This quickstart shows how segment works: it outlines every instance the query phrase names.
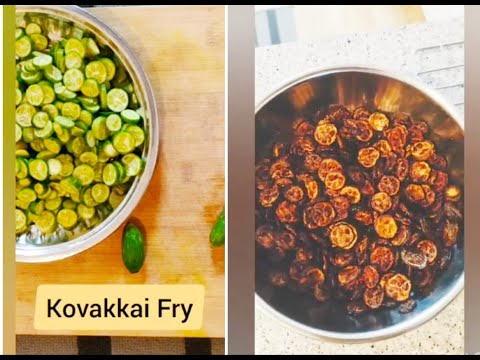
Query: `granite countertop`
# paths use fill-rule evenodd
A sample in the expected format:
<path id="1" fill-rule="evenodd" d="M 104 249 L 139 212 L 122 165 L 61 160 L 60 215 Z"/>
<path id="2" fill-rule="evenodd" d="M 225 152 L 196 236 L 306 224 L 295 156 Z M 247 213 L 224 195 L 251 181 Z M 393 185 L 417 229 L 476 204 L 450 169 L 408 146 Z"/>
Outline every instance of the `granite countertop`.
<path id="1" fill-rule="evenodd" d="M 377 67 L 405 74 L 418 79 L 435 88 L 463 114 L 464 83 L 464 18 L 456 18 L 446 23 L 426 23 L 411 25 L 379 33 L 354 34 L 316 43 L 291 43 L 267 47 L 256 48 L 256 90 L 255 95 L 257 103 L 267 94 L 289 79 L 317 68 L 352 64 Z M 340 344 L 311 339 L 290 331 L 256 306 L 256 354 L 464 354 L 464 296 L 463 291 L 459 296 L 434 318 L 418 328 L 388 340 L 361 344 Z"/>
<path id="2" fill-rule="evenodd" d="M 417 355 L 436 354 L 464 354 L 464 296 L 463 292 L 437 316 L 417 329 L 387 340 L 360 344 L 342 344 L 326 342 L 312 339 L 288 330 L 282 325 L 257 307 L 255 319 L 255 342 L 256 354 L 317 354 L 322 355 L 333 354 L 337 355 L 344 354 L 382 354 L 386 355 L 405 354 Z"/>

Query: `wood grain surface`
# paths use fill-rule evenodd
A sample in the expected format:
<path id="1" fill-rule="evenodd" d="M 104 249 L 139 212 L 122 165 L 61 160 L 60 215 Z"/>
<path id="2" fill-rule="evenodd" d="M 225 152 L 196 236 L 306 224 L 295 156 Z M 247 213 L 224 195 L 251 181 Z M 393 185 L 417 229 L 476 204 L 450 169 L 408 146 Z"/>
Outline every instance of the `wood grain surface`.
<path id="1" fill-rule="evenodd" d="M 211 249 L 209 245 L 209 232 L 224 203 L 224 6 L 141 6 L 136 7 L 106 7 L 89 9 L 120 34 L 134 51 L 144 67 L 154 90 L 160 117 L 160 148 L 158 165 L 147 192 L 131 216 L 142 222 L 147 232 L 147 254 L 144 266 L 139 274 L 130 274 L 123 265 L 121 254 L 121 237 L 123 226 L 97 246 L 69 259 L 47 264 L 17 264 L 17 308 L 17 334 L 36 334 L 33 323 L 36 287 L 41 284 L 141 284 L 145 283 L 176 284 L 200 283 L 206 285 L 206 293 L 203 329 L 190 332 L 136 332 L 128 331 L 76 333 L 53 331 L 41 334 L 197 337 L 224 337 L 224 249 Z"/>

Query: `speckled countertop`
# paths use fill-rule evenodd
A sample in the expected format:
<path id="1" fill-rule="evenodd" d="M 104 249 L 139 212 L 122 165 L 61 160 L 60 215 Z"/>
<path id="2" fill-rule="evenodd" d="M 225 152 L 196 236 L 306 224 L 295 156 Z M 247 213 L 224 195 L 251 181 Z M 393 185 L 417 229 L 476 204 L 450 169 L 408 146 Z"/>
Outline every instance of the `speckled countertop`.
<path id="1" fill-rule="evenodd" d="M 406 26 L 401 28 L 379 33 L 356 34 L 320 42 L 303 44 L 293 43 L 261 48 L 256 48 L 256 89 L 255 96 L 257 102 L 289 79 L 317 68 L 351 64 L 378 67 L 415 77 L 440 91 L 463 115 L 464 79 L 464 52 L 463 48 L 464 32 L 464 18 L 457 18 L 445 23 L 426 23 Z M 384 341 L 360 344 L 340 344 L 311 339 L 290 331 L 256 306 L 256 354 L 464 354 L 464 296 L 463 291 L 458 297 L 433 319 L 416 329 L 399 336 Z"/>

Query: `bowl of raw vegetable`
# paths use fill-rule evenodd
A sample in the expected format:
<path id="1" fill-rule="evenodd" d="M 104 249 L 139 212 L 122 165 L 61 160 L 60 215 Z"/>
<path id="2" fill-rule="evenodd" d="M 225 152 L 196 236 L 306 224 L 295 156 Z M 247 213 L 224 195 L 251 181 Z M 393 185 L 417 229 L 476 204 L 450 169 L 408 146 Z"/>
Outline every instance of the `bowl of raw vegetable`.
<path id="1" fill-rule="evenodd" d="M 139 61 L 123 39 L 100 20 L 81 8 L 74 6 L 33 5 L 17 7 L 15 50 L 16 54 L 16 186 L 16 259 L 20 262 L 49 262 L 73 256 L 99 243 L 114 231 L 127 219 L 142 197 L 151 179 L 156 164 L 159 142 L 157 113 L 153 93 L 147 77 Z"/>

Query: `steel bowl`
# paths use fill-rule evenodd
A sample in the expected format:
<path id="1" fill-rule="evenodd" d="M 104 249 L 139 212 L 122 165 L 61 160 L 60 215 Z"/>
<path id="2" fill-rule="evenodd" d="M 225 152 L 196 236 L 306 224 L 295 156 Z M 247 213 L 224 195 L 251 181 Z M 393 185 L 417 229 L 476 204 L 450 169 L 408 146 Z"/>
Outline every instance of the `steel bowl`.
<path id="1" fill-rule="evenodd" d="M 98 225 L 90 230 L 68 241 L 64 239 L 51 240 L 39 243 L 23 242 L 16 241 L 16 258 L 17 262 L 35 263 L 55 261 L 75 255 L 94 246 L 106 238 L 118 228 L 129 216 L 138 204 L 145 192 L 150 182 L 156 165 L 159 146 L 159 121 L 153 92 L 147 76 L 135 54 L 129 47 L 125 40 L 115 32 L 101 20 L 85 10 L 77 6 L 35 5 L 16 6 L 17 22 L 30 21 L 41 22 L 46 28 L 50 38 L 60 39 L 69 34 L 74 26 L 93 35 L 97 41 L 111 48 L 120 59 L 127 71 L 133 83 L 139 101 L 145 112 L 144 122 L 146 133 L 143 156 L 146 161 L 146 165 L 142 175 L 136 178 L 121 204 Z"/>
<path id="2" fill-rule="evenodd" d="M 454 108 L 433 90 L 418 81 L 386 71 L 361 67 L 343 67 L 315 71 L 289 81 L 259 102 L 256 108 L 256 152 L 257 162 L 268 151 L 275 139 L 288 139 L 293 113 L 306 109 L 314 104 L 318 107 L 336 103 L 354 107 L 366 104 L 370 104 L 383 111 L 392 112 L 400 111 L 409 113 L 416 119 L 422 119 L 430 125 L 438 148 L 448 155 L 450 179 L 463 187 L 464 159 L 464 138 L 463 121 Z M 344 306 L 333 302 L 321 304 L 288 292 L 272 288 L 266 281 L 263 275 L 266 265 L 260 257 L 256 257 L 256 303 L 259 309 L 292 330 L 308 336 L 334 342 L 353 343 L 372 341 L 389 338 L 415 328 L 432 318 L 450 303 L 462 291 L 464 284 L 464 253 L 463 246 L 455 248 L 450 264 L 437 280 L 431 293 L 425 296 L 418 296 L 416 309 L 407 314 L 400 314 L 397 308 L 382 310 L 374 313 L 351 316 L 346 313 Z"/>

